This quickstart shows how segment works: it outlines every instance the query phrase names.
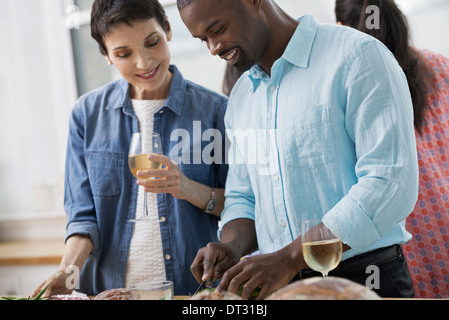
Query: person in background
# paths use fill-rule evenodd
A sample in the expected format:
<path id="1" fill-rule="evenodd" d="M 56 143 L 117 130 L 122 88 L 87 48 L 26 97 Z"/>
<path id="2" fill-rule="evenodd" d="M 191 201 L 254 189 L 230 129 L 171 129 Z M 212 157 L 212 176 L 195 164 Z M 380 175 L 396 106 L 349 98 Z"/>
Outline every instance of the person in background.
<path id="1" fill-rule="evenodd" d="M 236 68 L 227 64 L 226 66 L 225 73 L 222 86 L 222 90 L 225 95 L 229 97 L 230 93 L 231 93 L 232 89 L 236 82 L 242 74 L 243 73 Z"/>
<path id="2" fill-rule="evenodd" d="M 66 165 L 65 190 L 65 209 L 68 216 L 65 251 L 59 269 L 34 290 L 33 297 L 43 286 L 50 285 L 44 295 L 71 293 L 73 288 L 68 288 L 66 282 L 76 267 L 81 271 L 78 291 L 91 295 L 110 289 L 127 287 L 152 280 L 173 280 L 175 295 L 193 294 L 197 284 L 189 268 L 198 250 L 209 242 L 216 240 L 219 218 L 224 205 L 224 188 L 227 172 L 222 150 L 225 145 L 224 116 L 227 104 L 226 97 L 184 79 L 176 66 L 170 64 L 170 54 L 168 44 L 173 33 L 162 6 L 157 0 L 96 0 L 92 6 L 91 26 L 92 36 L 98 43 L 107 63 L 116 67 L 123 77 L 79 98 L 71 114 Z M 139 131 L 144 136 L 157 132 L 161 134 L 163 155 L 152 155 L 152 160 L 162 163 L 165 167 L 159 170 L 140 170 L 137 184 L 128 167 L 128 155 L 132 134 Z M 148 193 L 150 215 L 160 219 L 160 223 L 139 222 L 133 223 L 128 220 L 142 215 L 144 188 Z M 213 143 L 213 163 L 205 163 L 201 151 Z M 203 134 L 207 130 L 214 130 L 214 139 L 207 140 Z M 152 180 L 147 177 L 159 177 Z"/>
<path id="3" fill-rule="evenodd" d="M 338 23 L 354 28 L 371 35 L 384 43 L 393 54 L 406 75 L 413 102 L 415 131 L 419 168 L 419 189 L 418 200 L 413 211 L 406 219 L 406 228 L 414 237 L 403 246 L 415 289 L 415 298 L 449 298 L 449 59 L 440 54 L 427 50 L 414 48 L 410 42 L 410 34 L 407 19 L 393 0 L 336 0 L 335 12 Z M 379 8 L 380 28 L 367 28 L 365 21 L 371 13 L 366 8 L 372 4 Z"/>
<path id="4" fill-rule="evenodd" d="M 396 60 L 380 41 L 350 28 L 319 23 L 310 13 L 294 20 L 272 0 L 177 0 L 182 20 L 192 35 L 205 43 L 212 54 L 220 57 L 244 73 L 232 89 L 225 118 L 227 132 L 245 132 L 249 137 L 252 131 L 259 139 L 245 145 L 230 135 L 229 170 L 226 185 L 226 201 L 221 222 L 219 243 L 210 243 L 199 251 L 191 268 L 198 282 L 222 278 L 217 290 L 242 291 L 242 297 L 247 298 L 259 287 L 258 299 L 262 299 L 296 277 L 300 279 L 320 275 L 307 267 L 301 247 L 301 220 L 318 218 L 325 227 L 335 232 L 338 223 L 344 250 L 341 264 L 330 275 L 344 277 L 365 285 L 368 277 L 367 266 L 380 266 L 378 294 L 384 297 L 412 297 L 414 293 L 407 265 L 399 245 L 411 239 L 405 228 L 405 220 L 416 202 L 418 189 L 418 168 L 413 123 L 413 107 L 406 79 Z M 256 145 L 263 156 L 255 159 L 246 147 Z M 240 259 L 259 248 L 261 254 Z"/>

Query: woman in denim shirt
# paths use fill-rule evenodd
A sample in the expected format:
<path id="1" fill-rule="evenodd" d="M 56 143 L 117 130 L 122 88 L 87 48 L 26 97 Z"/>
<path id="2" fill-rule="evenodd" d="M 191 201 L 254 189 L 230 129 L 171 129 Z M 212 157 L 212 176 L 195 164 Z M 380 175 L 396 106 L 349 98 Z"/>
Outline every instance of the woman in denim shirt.
<path id="1" fill-rule="evenodd" d="M 171 65 L 168 46 L 172 33 L 163 8 L 156 0 L 96 0 L 93 5 L 91 23 L 92 33 L 108 63 L 115 66 L 123 77 L 83 96 L 78 100 L 71 114 L 66 165 L 65 196 L 65 208 L 68 218 L 65 251 L 59 269 L 38 287 L 32 296 L 45 285 L 50 284 L 45 294 L 71 293 L 73 289 L 92 296 L 108 289 L 125 287 L 147 280 L 165 278 L 174 282 L 175 295 L 184 295 L 195 292 L 197 284 L 189 268 L 199 248 L 217 240 L 218 220 L 224 205 L 224 187 L 228 168 L 224 161 L 225 133 L 223 120 L 227 102 L 225 97 L 184 79 L 176 67 Z M 128 168 L 127 159 L 132 133 L 141 131 L 144 127 L 161 134 L 164 154 L 155 158 L 166 166 L 158 171 L 141 171 L 139 177 L 158 176 L 156 180 L 135 179 Z M 138 195 L 140 185 L 154 200 L 152 208 L 160 218 L 160 223 L 133 223 L 128 220 L 140 215 Z M 80 270 L 79 284 L 73 281 Z"/>

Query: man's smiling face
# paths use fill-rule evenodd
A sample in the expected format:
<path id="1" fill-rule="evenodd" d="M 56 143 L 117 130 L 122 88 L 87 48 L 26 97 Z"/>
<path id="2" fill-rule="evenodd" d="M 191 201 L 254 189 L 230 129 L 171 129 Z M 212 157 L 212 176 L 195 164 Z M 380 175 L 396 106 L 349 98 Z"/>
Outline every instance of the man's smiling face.
<path id="1" fill-rule="evenodd" d="M 180 10 L 181 18 L 193 37 L 197 38 L 205 42 L 209 49 L 212 55 L 217 55 L 241 71 L 245 71 L 249 69 L 263 56 L 267 49 L 270 42 L 268 28 L 264 22 L 260 19 L 257 9 L 246 0 L 196 0 Z"/>

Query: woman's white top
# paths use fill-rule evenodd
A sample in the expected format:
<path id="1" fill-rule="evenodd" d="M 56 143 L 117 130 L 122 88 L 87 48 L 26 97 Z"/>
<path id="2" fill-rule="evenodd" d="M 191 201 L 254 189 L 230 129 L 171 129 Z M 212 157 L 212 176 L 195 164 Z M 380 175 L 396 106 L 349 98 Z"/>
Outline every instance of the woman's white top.
<path id="1" fill-rule="evenodd" d="M 127 287 L 141 283 L 156 280 L 165 280 L 166 278 L 161 236 L 160 227 L 159 223 L 135 222 L 130 246 L 125 282 Z M 142 137 L 143 151 L 151 149 L 154 118 L 154 113 L 158 111 L 163 105 L 166 100 L 132 100 L 132 106 L 138 120 L 139 128 Z M 159 219 L 157 203 L 157 194 L 151 193 L 147 193 L 147 202 L 150 218 Z M 144 203 L 144 188 L 139 186 L 136 211 L 136 218 L 140 217 L 143 213 Z"/>

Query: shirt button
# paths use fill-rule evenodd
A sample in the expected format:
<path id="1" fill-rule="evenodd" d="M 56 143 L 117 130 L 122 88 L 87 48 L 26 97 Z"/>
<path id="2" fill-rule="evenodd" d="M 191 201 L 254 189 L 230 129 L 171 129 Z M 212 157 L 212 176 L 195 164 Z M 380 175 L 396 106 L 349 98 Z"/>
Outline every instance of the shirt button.
<path id="1" fill-rule="evenodd" d="M 281 223 L 280 224 L 282 228 L 285 228 L 286 226 L 286 222 L 285 221 L 281 221 Z"/>
<path id="2" fill-rule="evenodd" d="M 271 92 L 273 92 L 277 89 L 276 88 L 275 86 L 271 86 L 270 89 Z"/>
<path id="3" fill-rule="evenodd" d="M 166 254 L 165 257 L 166 260 L 170 260 L 171 258 L 172 257 L 168 254 Z"/>
<path id="4" fill-rule="evenodd" d="M 274 182 L 278 182 L 280 180 L 279 176 L 274 176 L 273 179 Z"/>
<path id="5" fill-rule="evenodd" d="M 166 220 L 166 219 L 163 215 L 161 218 L 160 216 L 160 221 L 163 222 L 167 221 Z"/>
<path id="6" fill-rule="evenodd" d="M 269 129 L 268 134 L 270 135 L 268 136 L 273 136 L 274 132 L 274 129 Z"/>
<path id="7" fill-rule="evenodd" d="M 160 109 L 159 114 L 163 114 L 164 112 L 165 111 L 161 110 Z"/>

